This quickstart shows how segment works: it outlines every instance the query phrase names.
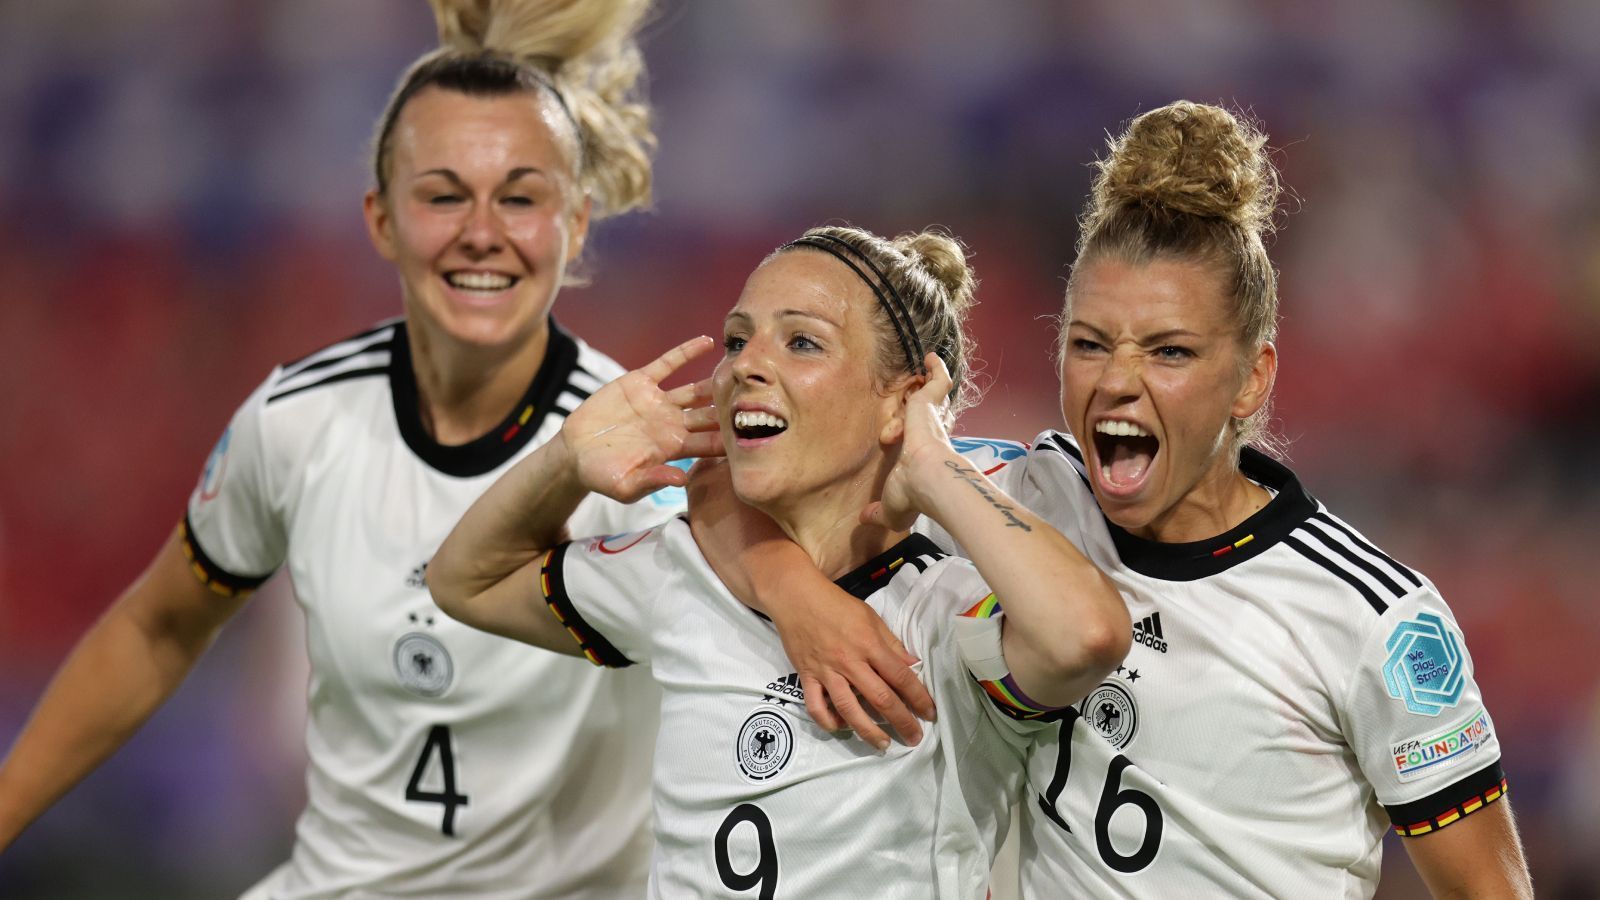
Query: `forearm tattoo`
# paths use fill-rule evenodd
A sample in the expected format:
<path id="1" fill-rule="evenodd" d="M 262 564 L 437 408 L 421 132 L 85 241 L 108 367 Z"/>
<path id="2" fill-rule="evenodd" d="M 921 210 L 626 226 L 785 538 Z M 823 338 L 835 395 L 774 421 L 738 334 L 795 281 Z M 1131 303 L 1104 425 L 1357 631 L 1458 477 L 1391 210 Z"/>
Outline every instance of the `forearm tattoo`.
<path id="1" fill-rule="evenodd" d="M 1032 528 L 1015 514 L 1014 507 L 1005 503 L 974 468 L 964 462 L 946 460 L 944 465 L 951 470 L 956 478 L 969 485 L 983 497 L 988 503 L 1002 514 L 1007 521 L 1006 527 L 1019 527 L 1025 532 L 1031 532 Z"/>

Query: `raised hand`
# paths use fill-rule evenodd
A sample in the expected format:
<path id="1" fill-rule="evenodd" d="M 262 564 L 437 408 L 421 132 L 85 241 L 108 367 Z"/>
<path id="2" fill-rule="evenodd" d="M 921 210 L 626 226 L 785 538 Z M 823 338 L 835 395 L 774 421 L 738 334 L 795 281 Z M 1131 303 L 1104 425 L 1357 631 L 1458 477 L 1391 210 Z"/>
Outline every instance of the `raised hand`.
<path id="1" fill-rule="evenodd" d="M 917 489 L 930 478 L 948 477 L 944 461 L 959 458 L 951 444 L 946 423 L 947 398 L 953 383 L 945 363 L 935 353 L 928 353 L 924 361 L 928 373 L 926 382 L 907 399 L 903 440 L 899 457 L 886 482 L 881 500 L 868 504 L 861 513 L 861 521 L 886 527 L 897 531 L 909 529 L 919 514 L 924 513 Z"/>
<path id="2" fill-rule="evenodd" d="M 666 391 L 660 383 L 715 344 L 710 336 L 698 336 L 675 347 L 642 368 L 634 370 L 602 387 L 568 416 L 560 434 L 570 452 L 581 486 L 623 502 L 633 502 L 663 487 L 684 485 L 687 476 L 681 469 L 665 464 L 674 459 L 722 455 L 723 447 L 711 409 L 709 381 L 694 382 Z"/>

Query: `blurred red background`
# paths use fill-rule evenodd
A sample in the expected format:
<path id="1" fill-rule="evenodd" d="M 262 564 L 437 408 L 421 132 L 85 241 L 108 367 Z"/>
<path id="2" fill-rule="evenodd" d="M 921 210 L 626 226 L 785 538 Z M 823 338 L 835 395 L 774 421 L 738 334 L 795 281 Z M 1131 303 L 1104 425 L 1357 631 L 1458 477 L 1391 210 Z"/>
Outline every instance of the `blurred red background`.
<path id="1" fill-rule="evenodd" d="M 644 40 L 661 132 L 656 211 L 602 226 L 593 245 L 594 286 L 563 292 L 557 318 L 624 363 L 639 364 L 691 333 L 715 331 L 748 272 L 771 247 L 816 223 L 845 220 L 885 233 L 942 223 L 968 242 L 981 283 L 975 320 L 987 399 L 961 422 L 965 433 L 1023 439 L 1059 423 L 1050 346 L 1092 158 L 1128 117 L 1181 96 L 1250 110 L 1271 133 L 1291 196 L 1271 253 L 1283 273 L 1277 424 L 1309 489 L 1396 557 L 1431 576 L 1461 619 L 1503 744 L 1517 810 L 1542 897 L 1600 893 L 1600 619 L 1594 607 L 1600 480 L 1591 473 L 1600 425 L 1600 89 L 1600 7 L 1577 0 L 1422 5 L 1229 2 L 1203 11 L 1185 2 L 768 4 L 676 0 L 663 5 Z M 70 644 L 142 567 L 177 520 L 207 452 L 234 408 L 272 367 L 400 311 L 395 279 L 367 245 L 359 218 L 367 135 L 398 72 L 433 40 L 425 3 L 68 0 L 0 6 L 0 567 L 0 740 L 8 743 Z M 262 592 L 174 700 L 127 749 L 41 820 L 0 863 L 0 895 L 213 897 L 242 889 L 284 856 L 299 803 L 304 656 L 294 604 L 282 582 Z M 1392 847 L 1381 898 L 1423 895 L 1401 852 Z"/>

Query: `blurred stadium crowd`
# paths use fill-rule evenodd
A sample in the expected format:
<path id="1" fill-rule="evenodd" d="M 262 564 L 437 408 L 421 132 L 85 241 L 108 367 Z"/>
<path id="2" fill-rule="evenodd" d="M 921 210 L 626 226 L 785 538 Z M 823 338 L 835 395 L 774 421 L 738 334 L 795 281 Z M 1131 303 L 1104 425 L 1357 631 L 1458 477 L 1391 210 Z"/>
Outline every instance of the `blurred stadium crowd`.
<path id="1" fill-rule="evenodd" d="M 1023 439 L 1059 423 L 1052 361 L 1053 326 L 1093 158 L 1127 117 L 1180 96 L 1248 109 L 1272 134 L 1292 197 L 1272 251 L 1283 277 L 1277 420 L 1305 484 L 1394 555 L 1434 578 L 1465 628 L 1501 743 L 1540 896 L 1600 895 L 1600 633 L 1595 542 L 1600 532 L 1600 163 L 1600 6 L 1586 0 L 1442 3 L 1111 0 L 1096 3 L 849 0 L 795 4 L 672 0 L 645 33 L 661 135 L 656 212 L 607 226 L 592 246 L 593 287 L 564 295 L 556 316 L 627 365 L 719 322 L 752 265 L 771 247 L 813 224 L 844 219 L 884 232 L 942 223 L 970 244 L 981 284 L 975 321 L 988 399 L 962 421 L 965 433 Z M 368 247 L 359 214 L 369 130 L 399 70 L 434 39 L 422 0 L 57 0 L 0 4 L 0 536 L 0 741 L 9 742 L 66 649 L 164 539 L 227 416 L 272 366 L 400 311 L 394 278 Z M 29 832 L 0 864 L 0 896 L 220 896 L 243 888 L 284 856 L 299 803 L 304 666 L 286 585 L 265 591 L 144 734 Z M 1380 897 L 1421 895 L 1397 847 Z"/>

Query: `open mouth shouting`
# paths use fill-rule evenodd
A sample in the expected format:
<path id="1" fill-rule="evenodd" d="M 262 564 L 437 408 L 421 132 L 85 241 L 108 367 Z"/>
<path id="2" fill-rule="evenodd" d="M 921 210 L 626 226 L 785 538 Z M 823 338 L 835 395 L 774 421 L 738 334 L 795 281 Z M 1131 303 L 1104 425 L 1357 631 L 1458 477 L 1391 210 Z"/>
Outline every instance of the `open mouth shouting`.
<path id="1" fill-rule="evenodd" d="M 1128 498 L 1138 493 L 1147 481 L 1155 458 L 1160 448 L 1160 441 L 1148 430 L 1134 422 L 1114 419 L 1102 419 L 1093 426 L 1093 445 L 1099 483 L 1108 495 L 1119 498 Z"/>
<path id="2" fill-rule="evenodd" d="M 734 411 L 732 418 L 733 433 L 741 446 L 754 445 L 772 439 L 785 431 L 788 427 L 787 419 L 762 410 L 747 409 Z"/>

